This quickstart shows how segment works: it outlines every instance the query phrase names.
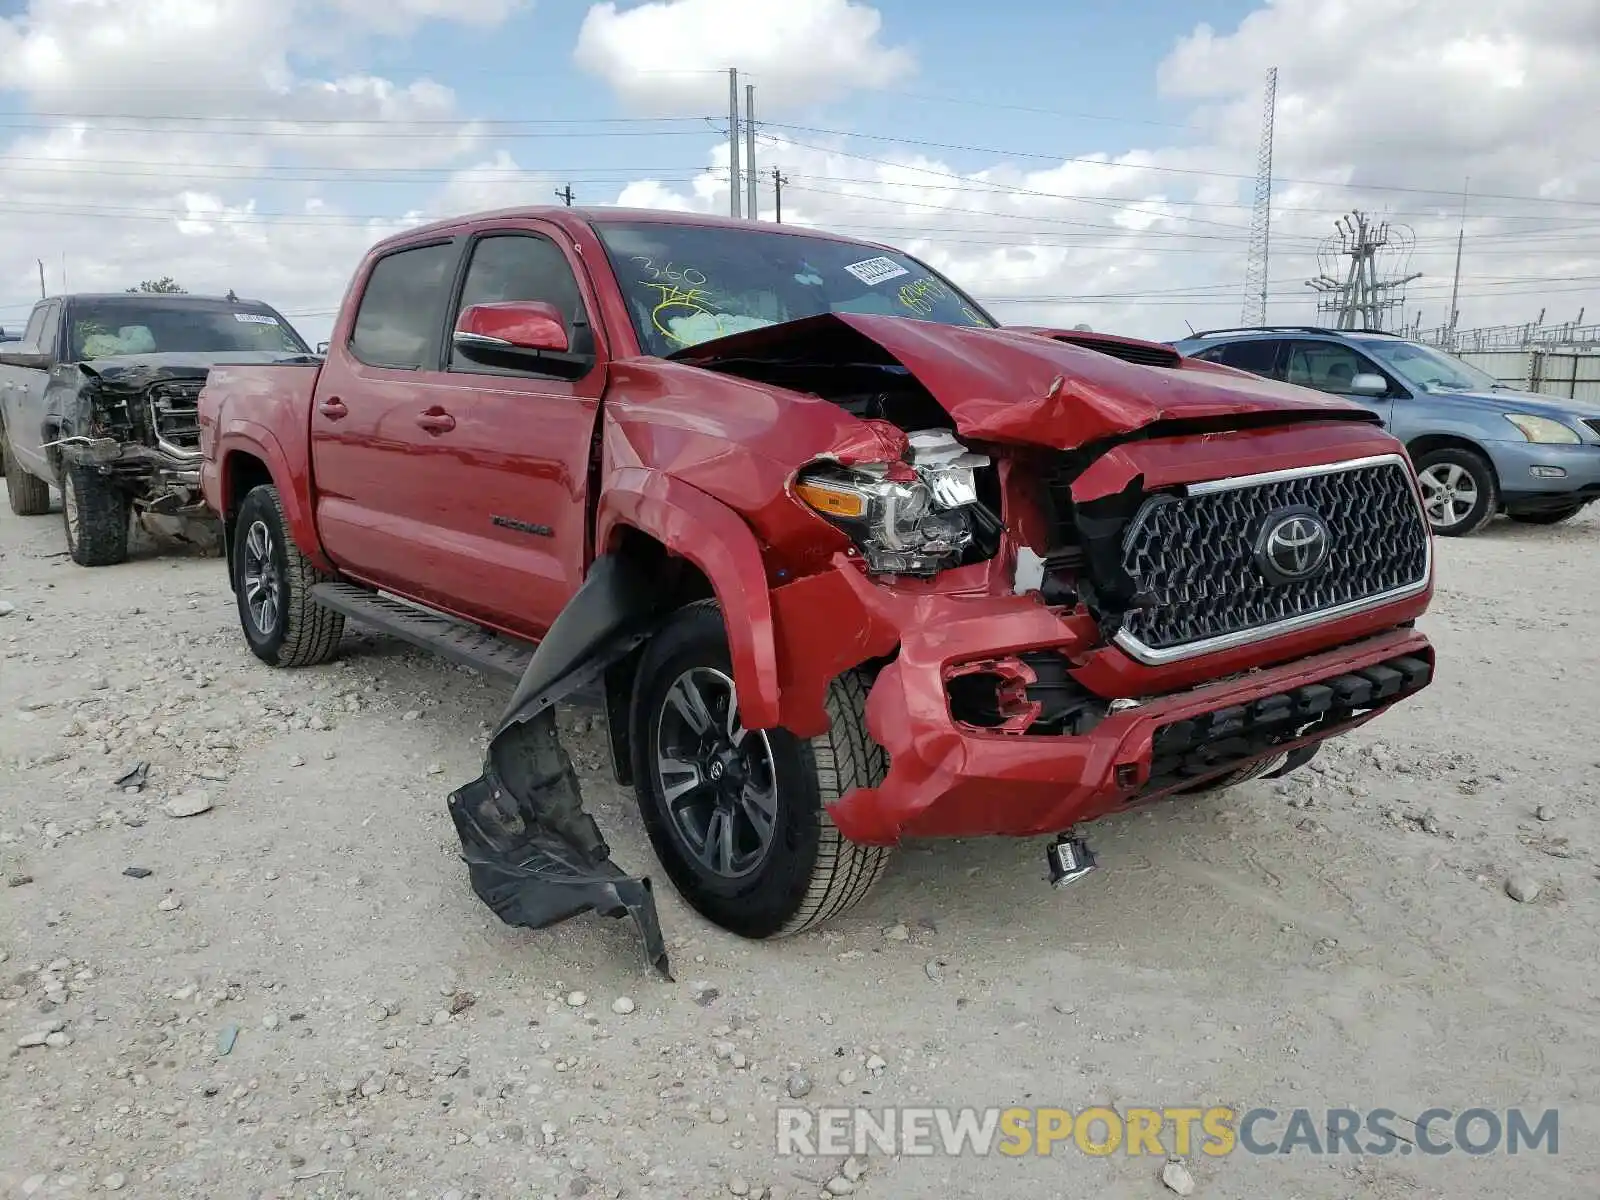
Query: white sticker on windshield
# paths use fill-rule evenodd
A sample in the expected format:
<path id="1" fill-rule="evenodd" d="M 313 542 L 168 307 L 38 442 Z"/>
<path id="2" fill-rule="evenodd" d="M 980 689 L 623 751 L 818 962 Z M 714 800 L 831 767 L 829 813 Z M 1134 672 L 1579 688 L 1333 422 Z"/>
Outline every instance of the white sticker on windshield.
<path id="1" fill-rule="evenodd" d="M 894 278 L 911 273 L 887 257 L 879 257 L 846 266 L 844 269 L 869 286 L 874 286 Z"/>
<path id="2" fill-rule="evenodd" d="M 235 312 L 233 317 L 237 322 L 275 326 L 279 324 L 278 320 L 273 316 L 262 314 Z"/>

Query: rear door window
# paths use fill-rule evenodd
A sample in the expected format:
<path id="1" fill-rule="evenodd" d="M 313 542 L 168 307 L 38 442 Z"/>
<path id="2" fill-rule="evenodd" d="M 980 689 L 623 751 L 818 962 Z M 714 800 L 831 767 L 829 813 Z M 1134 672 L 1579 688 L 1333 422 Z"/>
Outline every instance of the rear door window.
<path id="1" fill-rule="evenodd" d="M 457 255 L 457 245 L 447 242 L 396 251 L 378 259 L 368 277 L 349 342 L 350 350 L 358 360 L 370 366 L 416 370 L 437 363 L 437 342 Z"/>
<path id="2" fill-rule="evenodd" d="M 1275 371 L 1281 341 L 1275 339 L 1252 339 L 1228 343 L 1202 352 L 1198 357 L 1269 378 L 1282 378 Z"/>

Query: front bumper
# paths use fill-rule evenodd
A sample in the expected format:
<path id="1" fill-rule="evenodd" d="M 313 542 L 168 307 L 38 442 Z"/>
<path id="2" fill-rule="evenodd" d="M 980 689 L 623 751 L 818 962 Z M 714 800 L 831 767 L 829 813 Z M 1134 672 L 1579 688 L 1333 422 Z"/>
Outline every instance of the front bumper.
<path id="1" fill-rule="evenodd" d="M 886 749 L 892 766 L 881 785 L 845 796 L 828 810 L 845 837 L 868 844 L 893 844 L 903 837 L 1030 836 L 1048 833 L 1184 790 L 1248 765 L 1353 729 L 1431 682 L 1434 654 L 1424 634 L 1403 627 L 1291 663 L 1114 710 L 1088 733 L 1074 736 L 1033 736 L 973 731 L 958 724 L 948 713 L 940 671 L 902 656 L 882 671 L 867 700 L 869 733 Z"/>
<path id="2" fill-rule="evenodd" d="M 1537 508 L 1542 503 L 1550 507 L 1563 507 L 1574 502 L 1600 499 L 1600 444 L 1559 445 L 1518 442 L 1497 442 L 1490 446 L 1491 456 L 1498 475 L 1503 501 L 1508 507 Z"/>

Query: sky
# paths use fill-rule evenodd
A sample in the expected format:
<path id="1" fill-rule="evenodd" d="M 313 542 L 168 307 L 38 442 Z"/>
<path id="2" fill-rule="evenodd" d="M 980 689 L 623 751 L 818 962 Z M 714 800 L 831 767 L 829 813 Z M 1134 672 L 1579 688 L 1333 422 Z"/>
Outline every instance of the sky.
<path id="1" fill-rule="evenodd" d="M 901 246 L 941 269 L 1007 323 L 1073 325 L 1161 339 L 1240 322 L 1267 70 L 1278 68 L 1268 320 L 1315 322 L 1314 275 L 1342 273 L 1335 221 L 1356 209 L 1389 228 L 1381 272 L 1409 276 L 1401 318 L 1430 328 L 1448 320 L 1458 232 L 1465 229 L 1458 304 L 1460 326 L 1600 318 L 1600 5 L 1592 0 L 1138 0 L 1089 7 L 1032 0 L 606 0 L 0 0 L 0 327 L 20 329 L 44 282 L 49 292 L 115 290 L 167 275 L 192 292 L 235 292 L 276 305 L 312 342 L 326 337 L 352 269 L 375 239 L 438 217 L 504 206 L 549 204 L 569 185 L 579 202 L 728 212 L 727 67 L 755 86 L 761 218 L 774 217 L 773 168 L 784 176 L 782 219 Z"/>

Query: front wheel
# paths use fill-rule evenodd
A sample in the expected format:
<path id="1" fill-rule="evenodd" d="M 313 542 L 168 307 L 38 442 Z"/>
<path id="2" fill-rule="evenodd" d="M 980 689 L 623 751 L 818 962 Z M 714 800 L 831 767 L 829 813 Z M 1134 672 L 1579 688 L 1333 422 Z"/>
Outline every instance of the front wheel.
<path id="1" fill-rule="evenodd" d="M 701 601 L 682 609 L 649 642 L 637 672 L 631 716 L 635 784 L 643 820 L 656 854 L 678 891 L 704 917 L 735 934 L 756 939 L 794 934 L 830 919 L 859 903 L 885 870 L 892 851 L 845 840 L 823 807 L 858 786 L 877 785 L 886 773 L 885 753 L 868 737 L 864 720 L 866 680 L 854 671 L 833 682 L 828 695 L 829 732 L 806 740 L 782 730 L 748 731 L 742 726 L 722 614 L 713 602 Z"/>
<path id="2" fill-rule="evenodd" d="M 1429 524 L 1436 536 L 1465 536 L 1474 532 L 1494 516 L 1499 506 L 1498 486 L 1492 465 L 1480 455 L 1463 447 L 1448 446 L 1423 454 L 1415 464 Z"/>
<path id="3" fill-rule="evenodd" d="M 1579 504 L 1556 509 L 1522 512 L 1508 512 L 1507 516 L 1515 522 L 1546 526 L 1560 524 L 1578 515 L 1588 505 Z"/>
<path id="4" fill-rule="evenodd" d="M 64 529 L 70 557 L 79 565 L 93 567 L 114 565 L 125 561 L 128 554 L 131 508 L 129 497 L 112 479 L 88 465 L 64 463 L 61 472 Z"/>
<path id="5" fill-rule="evenodd" d="M 328 578 L 305 557 L 289 536 L 277 488 L 262 484 L 247 494 L 236 519 L 232 573 L 241 625 L 249 647 L 258 658 L 274 666 L 289 668 L 312 666 L 331 660 L 337 652 L 344 628 L 344 616 L 314 602 L 310 588 Z"/>

